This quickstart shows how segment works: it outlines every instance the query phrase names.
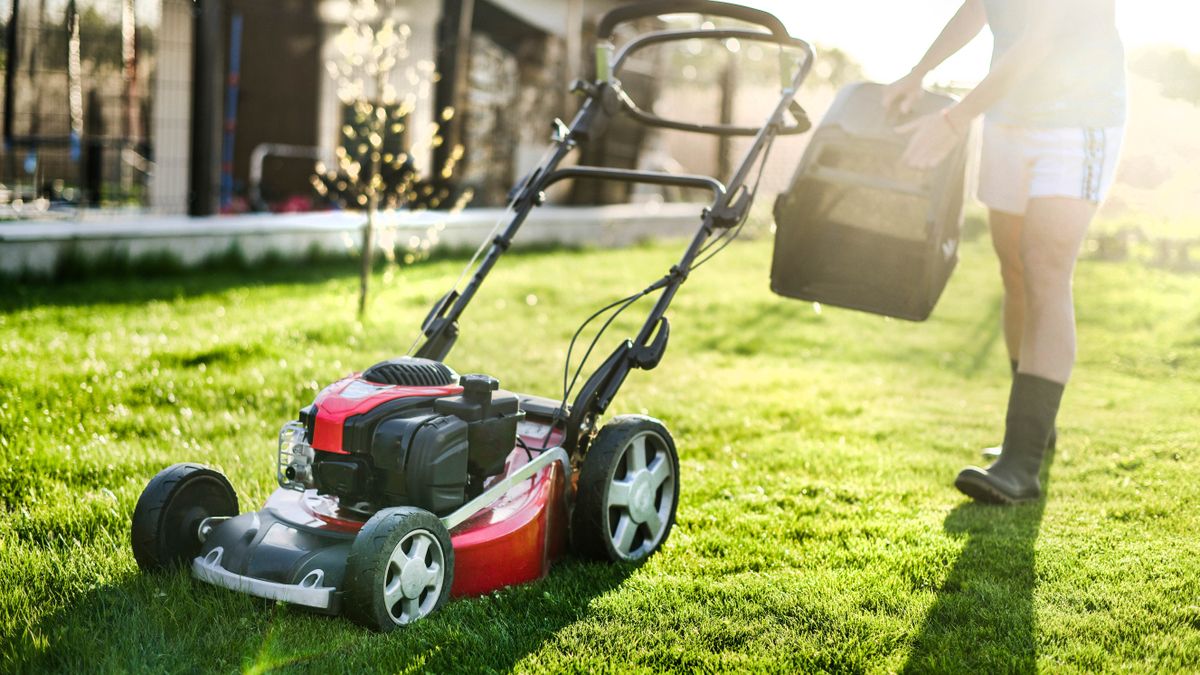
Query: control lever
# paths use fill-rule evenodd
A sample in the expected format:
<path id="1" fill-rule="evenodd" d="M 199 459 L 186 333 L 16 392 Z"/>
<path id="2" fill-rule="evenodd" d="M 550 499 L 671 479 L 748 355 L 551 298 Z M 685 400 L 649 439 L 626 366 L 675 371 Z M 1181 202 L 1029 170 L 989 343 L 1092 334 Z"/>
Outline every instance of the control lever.
<path id="1" fill-rule="evenodd" d="M 551 140 L 556 143 L 561 143 L 567 140 L 570 135 L 570 129 L 560 118 L 555 118 L 552 123 Z"/>
<path id="2" fill-rule="evenodd" d="M 589 81 L 582 79 L 574 79 L 570 86 L 570 92 L 573 94 L 583 95 L 593 97 L 598 94 L 598 90 L 595 84 Z"/>
<path id="3" fill-rule="evenodd" d="M 793 99 L 788 106 L 789 112 L 795 120 L 797 128 L 804 132 L 809 131 L 812 127 L 812 123 L 807 112 L 798 102 Z"/>

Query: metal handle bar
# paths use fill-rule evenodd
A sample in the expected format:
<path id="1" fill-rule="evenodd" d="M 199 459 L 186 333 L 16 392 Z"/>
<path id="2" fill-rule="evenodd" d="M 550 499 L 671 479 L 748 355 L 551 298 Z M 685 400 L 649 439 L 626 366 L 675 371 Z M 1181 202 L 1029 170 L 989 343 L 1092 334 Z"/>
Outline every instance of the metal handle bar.
<path id="1" fill-rule="evenodd" d="M 633 53 L 651 45 L 667 42 L 683 42 L 695 39 L 726 40 L 732 38 L 743 40 L 761 42 L 799 49 L 803 52 L 807 64 L 815 60 L 815 52 L 811 44 L 801 39 L 788 36 L 774 36 L 763 33 L 738 29 L 711 29 L 709 30 L 669 30 L 652 32 L 639 36 L 623 46 L 613 61 L 613 70 L 619 70 Z"/>
<path id="2" fill-rule="evenodd" d="M 710 15 L 730 18 L 762 26 L 778 37 L 789 37 L 788 32 L 780 20 L 769 12 L 733 4 L 708 0 L 650 0 L 630 4 L 610 11 L 602 17 L 597 30 L 597 36 L 602 42 L 610 39 L 617 25 L 642 18 L 681 13 Z"/>
<path id="3" fill-rule="evenodd" d="M 544 178 L 540 186 L 543 190 L 555 183 L 568 179 L 577 178 L 608 180 L 644 184 L 698 188 L 711 190 L 714 195 L 714 203 L 720 203 L 726 194 L 726 188 L 721 182 L 711 177 L 686 174 L 673 174 L 662 172 L 640 171 L 587 166 L 576 166 L 549 172 Z"/>
<path id="4" fill-rule="evenodd" d="M 815 60 L 815 51 L 808 42 L 788 35 L 778 36 L 751 31 L 732 29 L 718 30 L 658 31 L 641 36 L 631 41 L 623 47 L 612 62 L 611 73 L 617 74 L 632 54 L 646 47 L 661 43 L 702 39 L 721 40 L 734 39 L 763 42 L 798 49 L 804 54 L 804 60 L 795 62 L 801 83 L 806 78 Z M 623 96 L 622 101 L 628 114 L 638 121 L 651 126 L 712 135 L 753 137 L 759 133 L 761 127 L 747 127 L 690 123 L 665 119 L 641 109 L 627 96 Z M 797 125 L 785 126 L 778 130 L 779 135 L 788 136 L 806 133 L 811 127 L 806 120 L 797 120 Z M 785 58 L 781 58 L 781 75 L 785 89 L 790 88 L 793 79 Z"/>

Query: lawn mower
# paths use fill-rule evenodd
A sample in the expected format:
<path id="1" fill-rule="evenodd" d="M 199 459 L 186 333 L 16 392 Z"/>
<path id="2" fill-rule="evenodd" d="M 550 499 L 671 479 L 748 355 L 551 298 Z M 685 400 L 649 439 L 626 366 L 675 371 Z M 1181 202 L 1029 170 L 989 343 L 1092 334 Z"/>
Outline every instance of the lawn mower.
<path id="1" fill-rule="evenodd" d="M 767 154 L 777 136 L 804 133 L 811 125 L 795 97 L 814 60 L 812 47 L 790 36 L 776 17 L 758 10 L 716 2 L 661 0 L 632 4 L 608 13 L 598 25 L 597 78 L 572 86 L 584 99 L 571 125 L 555 120 L 552 148 L 540 165 L 515 186 L 507 213 L 468 265 L 461 293 L 457 286 L 434 304 L 409 355 L 378 363 L 328 386 L 278 434 L 277 488 L 260 510 L 241 514 L 235 492 L 223 474 L 198 464 L 175 464 L 153 477 L 137 503 L 132 521 L 132 547 L 138 565 L 145 571 L 188 565 L 193 576 L 209 584 L 349 618 L 385 632 L 429 615 L 453 596 L 471 596 L 539 578 L 568 550 L 582 557 L 618 562 L 644 560 L 662 546 L 672 530 L 680 488 L 675 440 L 662 422 L 646 416 L 622 415 L 598 425 L 631 370 L 653 370 L 663 357 L 671 333 L 666 311 L 688 275 L 739 235 L 749 211 Z M 598 311 L 576 333 L 571 348 L 589 323 L 608 315 L 569 381 L 571 349 L 568 354 L 561 399 L 505 392 L 494 377 L 456 373 L 445 361 L 459 334 L 458 320 L 531 211 L 545 201 L 545 190 L 567 179 L 587 179 L 704 189 L 713 201 L 698 215 L 699 227 L 679 262 L 647 287 Z M 702 40 L 751 45 L 780 54 L 781 95 L 766 121 L 758 127 L 699 124 L 664 119 L 631 100 L 618 79 L 633 54 L 652 45 Z M 651 126 L 704 134 L 752 138 L 745 156 L 727 186 L 712 177 L 589 166 L 559 167 L 572 151 L 601 137 L 618 114 Z M 572 396 L 588 356 L 615 317 L 639 299 L 658 296 L 637 336 L 622 341 Z M 729 18 L 754 25 L 744 29 L 662 30 L 637 35 L 617 51 L 611 41 L 618 25 L 679 12 Z"/>

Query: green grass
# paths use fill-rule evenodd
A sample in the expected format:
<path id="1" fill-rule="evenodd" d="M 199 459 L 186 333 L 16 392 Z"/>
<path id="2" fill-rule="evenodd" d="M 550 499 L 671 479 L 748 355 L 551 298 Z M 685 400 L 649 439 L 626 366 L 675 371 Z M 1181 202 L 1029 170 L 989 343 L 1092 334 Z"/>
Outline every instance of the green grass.
<path id="1" fill-rule="evenodd" d="M 1079 272 L 1080 364 L 1060 415 L 1060 440 L 1043 504 L 1003 510 L 970 504 L 950 486 L 955 473 L 1001 435 L 1008 376 L 998 326 L 1000 292 L 995 264 L 982 241 L 967 246 L 958 272 L 932 321 L 913 324 L 778 299 L 767 291 L 768 242 L 736 244 L 687 282 L 672 310 L 672 345 L 657 372 L 633 374 L 611 412 L 648 412 L 670 425 L 681 451 L 683 487 L 677 526 L 663 551 L 637 569 L 563 560 L 544 581 L 452 604 L 418 625 L 383 637 L 332 619 L 194 583 L 183 574 L 144 576 L 136 569 L 128 543 L 129 517 L 144 483 L 165 465 L 190 459 L 227 472 L 245 509 L 261 503 L 273 488 L 274 434 L 325 382 L 405 350 L 427 306 L 457 273 L 458 261 L 441 261 L 408 269 L 383 285 L 367 327 L 353 322 L 355 279 L 337 268 L 239 274 L 218 272 L 172 279 L 6 287 L 0 321 L 0 671 L 263 671 L 285 666 L 308 671 L 599 671 L 729 669 L 783 671 L 1200 671 L 1200 428 L 1200 278 L 1125 264 L 1085 262 Z M 499 267 L 468 315 L 452 366 L 495 374 L 506 388 L 555 395 L 568 337 L 581 319 L 608 299 L 642 288 L 677 256 L 678 243 L 619 250 L 515 255 Z M 632 315 L 610 334 L 614 340 L 632 329 Z"/>

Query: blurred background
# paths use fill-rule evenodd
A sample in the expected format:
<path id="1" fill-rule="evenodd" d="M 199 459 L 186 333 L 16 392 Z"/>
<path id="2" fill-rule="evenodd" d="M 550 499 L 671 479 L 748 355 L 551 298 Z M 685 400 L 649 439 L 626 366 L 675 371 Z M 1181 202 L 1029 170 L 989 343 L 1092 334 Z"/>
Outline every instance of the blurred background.
<path id="1" fill-rule="evenodd" d="M 361 142 L 354 124 L 355 105 L 345 97 L 346 29 L 385 18 L 405 27 L 401 62 L 387 75 L 402 101 L 389 111 L 397 120 L 380 145 L 448 196 L 424 208 L 483 210 L 503 206 L 510 186 L 537 163 L 547 145 L 550 119 L 569 119 L 577 104 L 567 84 L 590 73 L 595 20 L 621 0 L 390 0 L 370 3 L 328 0 L 0 0 L 0 45 L 3 143 L 0 149 L 0 221 L 24 226 L 1 234 L 10 251 L 0 257 L 6 272 L 52 267 L 61 241 L 96 235 L 108 246 L 147 233 L 225 231 L 210 249 L 234 242 L 239 228 L 280 229 L 282 237 L 317 221 L 263 218 L 204 221 L 182 218 L 246 214 L 339 213 L 356 206 L 337 191 L 347 181 L 337 162 Z M 1119 0 L 1120 26 L 1129 50 L 1131 125 L 1116 188 L 1100 219 L 1115 237 L 1196 236 L 1200 212 L 1200 107 L 1200 7 L 1167 0 Z M 815 42 L 821 56 L 801 101 L 818 121 L 839 86 L 862 78 L 888 82 L 910 69 L 956 7 L 955 0 L 894 3 L 866 0 L 812 4 L 759 0 L 749 3 L 778 14 L 796 36 Z M 641 52 L 621 78 L 630 95 L 647 109 L 690 121 L 760 123 L 778 95 L 778 65 L 760 46 L 696 42 Z M 584 150 L 583 162 L 726 176 L 744 144 L 659 131 L 620 121 L 602 143 Z M 689 201 L 689 194 L 611 184 L 576 184 L 551 194 L 552 203 L 568 206 Z M 931 87 L 961 93 L 984 75 L 991 51 L 988 31 L 931 76 Z M 805 138 L 780 141 L 764 174 L 765 191 L 783 190 L 803 151 Z M 282 250 L 339 244 L 362 220 L 320 220 L 327 237 L 279 243 Z M 630 30 L 654 29 L 653 21 Z"/>

